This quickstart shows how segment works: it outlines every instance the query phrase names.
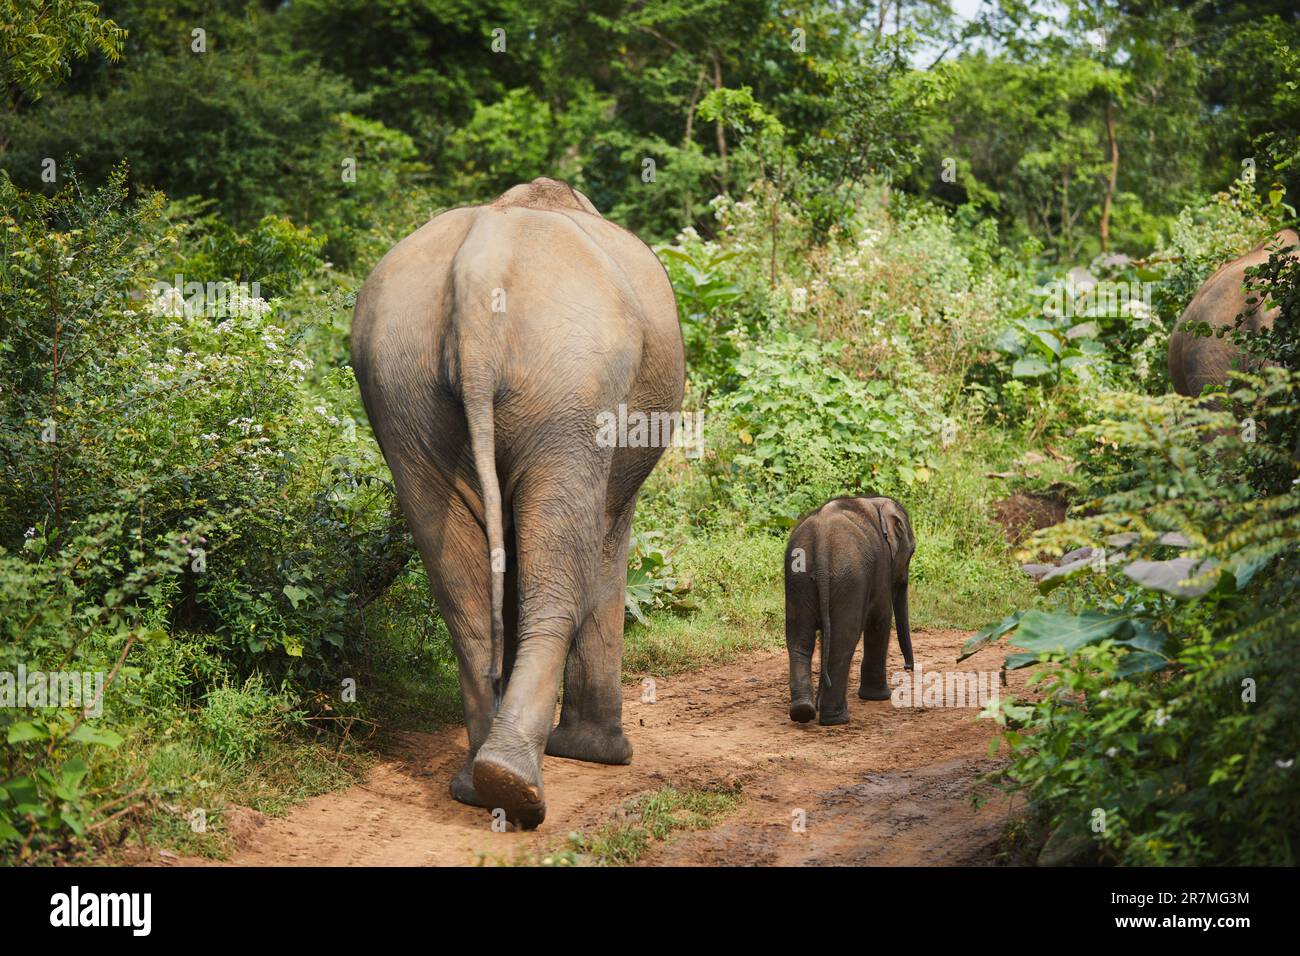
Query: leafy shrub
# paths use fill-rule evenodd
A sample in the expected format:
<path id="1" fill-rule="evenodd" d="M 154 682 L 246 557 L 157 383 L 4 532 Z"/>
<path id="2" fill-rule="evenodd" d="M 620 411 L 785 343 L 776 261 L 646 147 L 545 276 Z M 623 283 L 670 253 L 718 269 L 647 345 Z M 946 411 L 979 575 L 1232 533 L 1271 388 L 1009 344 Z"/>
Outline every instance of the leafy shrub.
<path id="1" fill-rule="evenodd" d="M 625 601 L 627 617 L 646 624 L 648 611 L 668 609 L 682 610 L 688 607 L 687 598 L 691 588 L 690 581 L 674 575 L 670 554 L 665 552 L 657 543 L 662 533 L 650 531 L 632 535 L 629 547 L 629 566 L 627 578 Z"/>
<path id="2" fill-rule="evenodd" d="M 709 407 L 712 418 L 723 422 L 724 433 L 714 425 L 713 441 L 725 442 L 711 464 L 722 473 L 724 503 L 756 527 L 790 527 L 802 513 L 835 495 L 875 488 L 884 493 L 929 480 L 931 442 L 938 421 L 917 392 L 879 380 L 864 382 L 849 375 L 835 363 L 844 348 L 837 342 L 821 343 L 782 331 L 761 344 L 748 345 L 737 360 L 738 387 Z"/>
<path id="3" fill-rule="evenodd" d="M 207 690 L 258 669 L 305 676 L 325 668 L 357 624 L 362 605 L 400 571 L 411 551 L 376 452 L 343 409 L 353 404 L 350 372 L 334 369 L 309 380 L 310 365 L 279 306 L 239 288 L 204 284 L 202 297 L 155 285 L 161 268 L 195 261 L 257 281 L 262 268 L 287 285 L 318 264 L 318 241 L 280 219 L 263 221 L 247 244 L 227 230 L 212 231 L 217 241 L 185 247 L 182 228 L 162 222 L 162 197 L 128 198 L 122 173 L 87 195 L 71 186 L 49 197 L 21 193 L 0 175 L 0 593 L 0 672 L 72 669 L 105 675 L 104 716 L 87 718 L 76 708 L 38 707 L 29 714 L 0 713 L 0 845 L 24 859 L 69 848 L 140 804 L 149 786 L 124 778 L 134 763 L 105 757 L 142 723 L 165 722 Z M 250 740 L 265 740 L 276 729 L 227 694 L 208 701 L 217 748 L 231 760 L 250 760 Z M 207 632 L 220 655 L 146 652 L 176 630 Z M 141 673 L 141 654 L 177 670 Z"/>
<path id="4" fill-rule="evenodd" d="M 249 677 L 242 687 L 225 686 L 216 688 L 209 692 L 198 715 L 198 724 L 222 761 L 242 763 L 253 759 L 263 751 L 269 739 L 294 724 L 295 697 L 282 688 L 278 693 L 268 692 L 260 676 Z"/>
<path id="5" fill-rule="evenodd" d="M 1294 626 L 1297 574 L 1295 546 L 1300 536 L 1300 493 L 1290 449 L 1243 430 L 1240 409 L 1294 414 L 1300 402 L 1300 374 L 1272 368 L 1264 376 L 1247 378 L 1230 394 L 1238 413 L 1196 406 L 1177 396 L 1154 398 L 1117 394 L 1107 398 L 1108 416 L 1091 430 L 1130 453 L 1135 473 L 1122 489 L 1089 504 L 1090 513 L 1038 534 L 1027 548 L 1058 551 L 1082 543 L 1102 549 L 1098 561 L 1083 561 L 1042 581 L 1044 591 L 1065 583 L 1062 611 L 1013 615 L 972 640 L 968 652 L 1010 631 L 1021 652 L 1007 658 L 1008 667 L 1054 662 L 1039 678 L 1047 693 L 1029 708 L 1004 702 L 1001 714 L 1012 756 L 1010 786 L 1027 792 L 1046 839 L 1042 858 L 1053 863 L 1086 856 L 1130 864 L 1293 863 L 1297 834 L 1292 809 L 1300 795 L 1300 782 L 1292 771 L 1300 704 L 1290 676 L 1300 637 Z M 1232 474 L 1250 461 L 1265 461 L 1288 476 L 1271 488 L 1255 487 Z"/>

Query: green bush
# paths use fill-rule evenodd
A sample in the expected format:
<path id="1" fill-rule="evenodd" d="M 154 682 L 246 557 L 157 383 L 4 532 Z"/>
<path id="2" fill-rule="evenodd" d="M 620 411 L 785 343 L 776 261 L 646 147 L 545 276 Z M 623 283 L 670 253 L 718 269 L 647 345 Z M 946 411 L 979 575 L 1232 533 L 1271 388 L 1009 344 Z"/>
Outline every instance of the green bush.
<path id="1" fill-rule="evenodd" d="M 723 503 L 755 527 L 791 527 L 802 513 L 839 494 L 877 491 L 884 494 L 929 481 L 933 438 L 938 426 L 937 416 L 918 393 L 879 380 L 863 381 L 852 377 L 835 363 L 843 348 L 836 342 L 823 343 L 780 331 L 761 343 L 748 344 L 736 362 L 739 385 L 708 408 L 713 421 L 709 440 L 720 443 L 712 463 L 722 484 Z"/>

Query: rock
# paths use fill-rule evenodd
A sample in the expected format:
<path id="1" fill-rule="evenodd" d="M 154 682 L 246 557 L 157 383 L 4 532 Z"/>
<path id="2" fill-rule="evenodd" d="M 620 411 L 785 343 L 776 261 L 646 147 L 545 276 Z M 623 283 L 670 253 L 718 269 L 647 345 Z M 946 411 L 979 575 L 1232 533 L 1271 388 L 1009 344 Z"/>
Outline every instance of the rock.
<path id="1" fill-rule="evenodd" d="M 1159 537 L 1156 544 L 1174 547 L 1184 548 L 1192 546 L 1190 540 L 1183 534 L 1176 532 L 1167 532 Z"/>
<path id="2" fill-rule="evenodd" d="M 1022 570 L 1031 576 L 1035 581 L 1039 580 L 1045 575 L 1053 569 L 1052 566 L 1036 563 L 1028 563 L 1021 566 Z"/>
<path id="3" fill-rule="evenodd" d="M 1111 535 L 1105 538 L 1105 543 L 1110 546 L 1116 548 L 1125 548 L 1140 539 L 1140 535 L 1135 532 L 1128 532 Z"/>
<path id="4" fill-rule="evenodd" d="M 1079 561 L 1083 561 L 1091 558 L 1094 553 L 1094 549 L 1088 546 L 1084 546 L 1073 550 L 1063 555 L 1059 562 L 1061 566 L 1072 564 Z"/>

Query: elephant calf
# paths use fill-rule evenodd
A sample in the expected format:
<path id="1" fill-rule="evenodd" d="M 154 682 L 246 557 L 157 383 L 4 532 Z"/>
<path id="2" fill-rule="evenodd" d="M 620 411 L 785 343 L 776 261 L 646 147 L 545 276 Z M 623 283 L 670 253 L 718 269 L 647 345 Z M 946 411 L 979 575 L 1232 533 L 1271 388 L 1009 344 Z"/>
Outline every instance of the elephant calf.
<path id="1" fill-rule="evenodd" d="M 907 512 L 899 502 L 886 497 L 842 497 L 831 500 L 802 518 L 792 531 L 785 555 L 786 633 L 790 672 L 790 719 L 805 723 L 820 713 L 820 725 L 844 724 L 849 720 L 846 696 L 849 668 L 860 637 L 866 637 L 858 696 L 865 700 L 886 700 L 891 695 L 885 672 L 891 617 L 896 618 L 899 643 L 907 670 L 914 668 L 908 616 L 908 570 L 916 543 Z M 815 703 L 812 689 L 811 660 L 818 630 L 821 634 L 821 673 Z"/>
<path id="2" fill-rule="evenodd" d="M 1171 380 L 1177 393 L 1188 397 L 1199 397 L 1206 386 L 1219 386 L 1226 383 L 1228 372 L 1241 366 L 1240 352 L 1229 337 L 1201 336 L 1179 330 L 1187 322 L 1206 322 L 1214 331 L 1223 328 L 1234 329 L 1238 315 L 1246 313 L 1240 330 L 1252 332 L 1272 328 L 1280 309 L 1262 309 L 1262 302 L 1248 303 L 1248 298 L 1263 298 L 1245 287 L 1246 269 L 1266 263 L 1271 252 L 1287 251 L 1290 256 L 1300 255 L 1296 247 L 1300 240 L 1296 232 L 1288 229 L 1276 234 L 1250 252 L 1221 266 L 1199 289 L 1171 333 L 1168 349 L 1168 364 Z"/>

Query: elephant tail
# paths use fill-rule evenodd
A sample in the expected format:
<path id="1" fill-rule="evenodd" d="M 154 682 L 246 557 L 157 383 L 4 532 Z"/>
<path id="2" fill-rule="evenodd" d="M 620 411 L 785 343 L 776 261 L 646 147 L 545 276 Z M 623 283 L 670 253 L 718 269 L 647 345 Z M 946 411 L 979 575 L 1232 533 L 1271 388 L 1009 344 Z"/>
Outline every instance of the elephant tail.
<path id="1" fill-rule="evenodd" d="M 825 553 L 827 549 L 821 548 L 818 553 L 815 564 L 816 581 L 820 604 L 821 616 L 821 646 L 820 675 L 817 698 L 819 712 L 822 693 L 833 688 L 829 667 L 831 635 L 830 602 L 830 583 L 829 554 Z"/>
<path id="2" fill-rule="evenodd" d="M 501 495 L 495 460 L 495 438 L 492 394 L 490 390 L 478 390 L 478 395 L 465 395 L 465 410 L 471 448 L 482 495 L 489 553 L 491 612 L 491 657 L 487 676 L 493 689 L 494 713 L 499 710 L 503 690 L 502 679 L 504 648 L 504 582 L 506 566 Z"/>

